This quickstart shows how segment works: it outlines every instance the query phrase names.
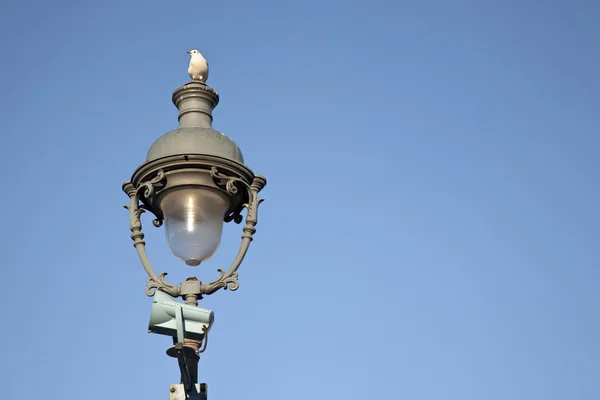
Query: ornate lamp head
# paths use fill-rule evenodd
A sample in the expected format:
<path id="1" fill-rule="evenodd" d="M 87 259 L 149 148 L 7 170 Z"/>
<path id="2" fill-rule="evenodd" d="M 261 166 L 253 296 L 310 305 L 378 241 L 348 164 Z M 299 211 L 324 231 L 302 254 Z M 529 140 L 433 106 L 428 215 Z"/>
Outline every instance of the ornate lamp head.
<path id="1" fill-rule="evenodd" d="M 220 100 L 217 92 L 200 80 L 194 80 L 175 90 L 172 99 L 179 112 L 179 127 L 158 138 L 149 149 L 146 160 L 133 174 L 131 180 L 123 184 L 123 189 L 131 199 L 129 204 L 131 237 L 143 265 L 149 276 L 146 292 L 151 297 L 157 288 L 175 297 L 181 296 L 194 302 L 203 295 L 212 293 L 221 288 L 234 290 L 238 288 L 237 271 L 247 251 L 257 224 L 257 208 L 262 201 L 257 194 L 266 184 L 266 179 L 253 173 L 244 163 L 241 151 L 231 139 L 212 128 L 212 112 Z M 216 280 L 205 284 L 196 280 L 188 280 L 180 286 L 168 283 L 165 279 L 166 273 L 157 275 L 147 257 L 140 215 L 147 210 L 156 216 L 152 224 L 157 227 L 164 225 L 167 241 L 173 254 L 190 266 L 196 266 L 213 256 L 219 245 L 224 222 L 241 223 L 244 219 L 241 214 L 245 207 L 246 213 L 241 246 L 230 268 L 226 271 L 219 269 L 220 275 Z"/>

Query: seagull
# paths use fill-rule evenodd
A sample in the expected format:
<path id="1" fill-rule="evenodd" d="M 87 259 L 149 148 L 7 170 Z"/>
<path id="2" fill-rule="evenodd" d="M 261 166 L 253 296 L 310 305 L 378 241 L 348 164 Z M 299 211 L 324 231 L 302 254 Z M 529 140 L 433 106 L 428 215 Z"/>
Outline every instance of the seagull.
<path id="1" fill-rule="evenodd" d="M 195 49 L 187 52 L 191 57 L 188 70 L 188 73 L 192 80 L 200 81 L 204 83 L 208 77 L 208 64 L 206 60 L 203 56 L 199 51 Z"/>

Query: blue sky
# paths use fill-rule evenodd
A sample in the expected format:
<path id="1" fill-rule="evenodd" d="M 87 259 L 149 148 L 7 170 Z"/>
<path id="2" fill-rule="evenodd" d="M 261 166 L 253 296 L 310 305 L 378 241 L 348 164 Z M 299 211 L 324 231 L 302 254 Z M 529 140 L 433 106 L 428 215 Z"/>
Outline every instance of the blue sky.
<path id="1" fill-rule="evenodd" d="M 589 1 L 435 1 L 171 2 L 4 2 L 0 7 L 0 41 L 4 54 L 0 68 L 0 164 L 3 184 L 2 283 L 5 314 L 0 323 L 0 397 L 4 399 L 167 399 L 169 384 L 179 381 L 177 363 L 163 354 L 171 339 L 146 333 L 151 301 L 144 293 L 145 276 L 131 243 L 122 184 L 143 160 L 151 142 L 178 124 L 170 93 L 188 81 L 186 51 L 197 47 L 208 59 L 211 67 L 209 82 L 221 95 L 213 126 L 236 140 L 252 170 L 267 177 L 255 240 L 240 271 L 240 290 L 216 293 L 202 302 L 217 315 L 209 346 L 200 363 L 200 380 L 209 384 L 209 399 L 449 399 L 600 399 L 599 235 L 600 121 L 600 3 Z M 206 282 L 233 259 L 241 232 L 240 226 L 226 226 L 220 252 L 194 271 L 170 255 L 161 229 L 153 229 L 147 218 L 145 228 L 150 257 L 157 270 L 166 271 L 175 283 L 195 274 Z"/>

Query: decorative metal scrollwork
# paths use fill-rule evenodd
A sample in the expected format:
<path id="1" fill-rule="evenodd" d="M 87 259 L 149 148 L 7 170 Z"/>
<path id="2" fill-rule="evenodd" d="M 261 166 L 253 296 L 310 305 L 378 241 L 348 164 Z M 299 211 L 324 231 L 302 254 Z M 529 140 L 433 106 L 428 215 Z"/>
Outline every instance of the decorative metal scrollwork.
<path id="1" fill-rule="evenodd" d="M 130 213 L 130 223 L 131 237 L 143 266 L 149 276 L 147 281 L 146 294 L 152 297 L 157 289 L 177 298 L 180 294 L 180 287 L 167 282 L 164 277 L 168 274 L 164 272 L 159 275 L 156 274 L 149 261 L 145 248 L 144 234 L 142 231 L 142 226 L 140 217 L 146 210 L 151 211 L 148 207 L 140 203 L 140 195 L 143 195 L 147 199 L 154 195 L 155 191 L 164 186 L 165 175 L 163 171 L 159 170 L 156 177 L 147 182 L 142 183 L 136 188 L 128 181 L 123 187 L 130 198 L 130 205 L 126 206 Z M 153 222 L 153 226 L 162 226 L 162 218 L 156 217 Z"/>
<path id="2" fill-rule="evenodd" d="M 239 196 L 238 190 L 246 190 L 248 200 L 239 211 L 235 211 L 224 217 L 225 222 L 233 221 L 238 224 L 242 222 L 243 218 L 241 211 L 246 208 L 246 223 L 243 229 L 242 242 L 235 258 L 228 270 L 218 269 L 220 275 L 218 279 L 209 283 L 200 285 L 199 296 L 212 294 L 220 289 L 235 291 L 239 286 L 237 270 L 243 261 L 256 230 L 258 206 L 264 201 L 258 197 L 258 193 L 266 184 L 266 178 L 256 175 L 251 184 L 240 178 L 224 175 L 217 167 L 213 167 L 209 170 L 204 170 L 204 173 L 209 173 L 217 186 L 226 191 L 232 196 Z M 181 293 L 181 287 L 167 282 L 165 278 L 167 273 L 156 274 L 148 259 L 145 249 L 144 235 L 140 217 L 146 210 L 152 212 L 156 217 L 153 221 L 153 226 L 160 227 L 164 220 L 144 203 L 140 203 L 142 195 L 150 204 L 154 195 L 165 186 L 166 178 L 163 170 L 159 170 L 154 178 L 135 187 L 129 181 L 122 186 L 124 190 L 130 198 L 130 205 L 126 206 L 130 213 L 130 223 L 131 237 L 143 266 L 148 275 L 146 290 L 147 296 L 153 296 L 156 290 L 160 290 L 174 297 L 179 297 Z"/>
<path id="3" fill-rule="evenodd" d="M 149 276 L 147 280 L 147 284 L 145 292 L 150 297 L 154 296 L 156 290 L 158 289 L 170 294 L 175 297 L 180 296 L 180 286 L 169 284 L 164 278 L 168 273 L 163 271 L 158 277 L 157 281 L 155 277 Z M 172 289 L 169 291 L 164 289 Z"/>
<path id="4" fill-rule="evenodd" d="M 255 227 L 257 223 L 257 214 L 258 206 L 265 200 L 258 197 L 258 193 L 266 184 L 266 180 L 263 176 L 256 175 L 251 185 L 249 185 L 240 178 L 227 176 L 219 172 L 217 167 L 212 167 L 210 172 L 217 185 L 223 187 L 232 195 L 237 194 L 239 189 L 246 190 L 248 195 L 248 202 L 242 206 L 247 210 L 246 219 L 246 224 L 243 229 L 242 242 L 237 255 L 227 272 L 219 268 L 220 275 L 218 279 L 207 284 L 203 284 L 201 288 L 202 294 L 211 294 L 221 288 L 228 290 L 234 291 L 239 288 L 238 275 L 237 271 L 246 254 L 251 241 L 253 240 L 253 235 L 256 231 Z M 231 220 L 237 223 L 242 221 L 242 216 L 238 213 L 231 216 Z"/>
<path id="5" fill-rule="evenodd" d="M 249 188 L 248 184 L 244 181 L 238 178 L 225 176 L 218 171 L 217 167 L 213 166 L 210 171 L 210 174 L 213 178 L 218 186 L 224 187 L 229 194 L 233 195 L 237 194 L 238 190 L 236 183 L 242 184 L 247 191 Z M 239 225 L 243 220 L 243 216 L 241 215 L 239 209 L 225 216 L 224 221 L 228 223 L 232 221 Z"/>

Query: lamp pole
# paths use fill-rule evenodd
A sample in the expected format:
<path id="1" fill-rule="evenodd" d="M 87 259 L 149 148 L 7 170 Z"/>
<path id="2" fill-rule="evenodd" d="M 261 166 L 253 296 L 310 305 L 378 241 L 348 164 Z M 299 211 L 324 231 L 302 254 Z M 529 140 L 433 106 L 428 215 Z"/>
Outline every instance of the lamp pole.
<path id="1" fill-rule="evenodd" d="M 165 334 L 173 337 L 174 346 L 166 354 L 177 358 L 181 371 L 181 385 L 171 385 L 169 397 L 173 400 L 192 398 L 206 398 L 206 384 L 197 385 L 199 354 L 206 349 L 208 334 L 214 319 L 212 311 L 198 308 L 198 300 L 221 289 L 236 290 L 239 286 L 238 271 L 256 231 L 258 207 L 263 200 L 257 195 L 266 184 L 266 178 L 255 174 L 245 165 L 241 151 L 234 141 L 212 127 L 212 112 L 219 102 L 219 94 L 205 83 L 208 69 L 204 75 L 193 74 L 190 63 L 190 74 L 194 79 L 174 91 L 172 99 L 179 112 L 177 128 L 159 137 L 149 149 L 145 162 L 136 169 L 129 181 L 123 184 L 123 189 L 130 199 L 129 205 L 125 206 L 129 211 L 131 237 L 143 267 L 148 275 L 146 290 L 148 296 L 154 297 L 149 327 L 149 332 Z M 186 266 L 200 266 L 214 254 L 220 243 L 223 223 L 232 222 L 239 224 L 244 221 L 240 247 L 228 269 L 218 269 L 219 276 L 206 284 L 194 276 L 178 285 L 166 281 L 166 272 L 156 273 L 146 253 L 141 217 L 145 211 L 154 215 L 153 223 L 155 227 L 164 227 L 167 241 L 172 252 Z M 176 302 L 180 296 L 185 303 Z"/>

